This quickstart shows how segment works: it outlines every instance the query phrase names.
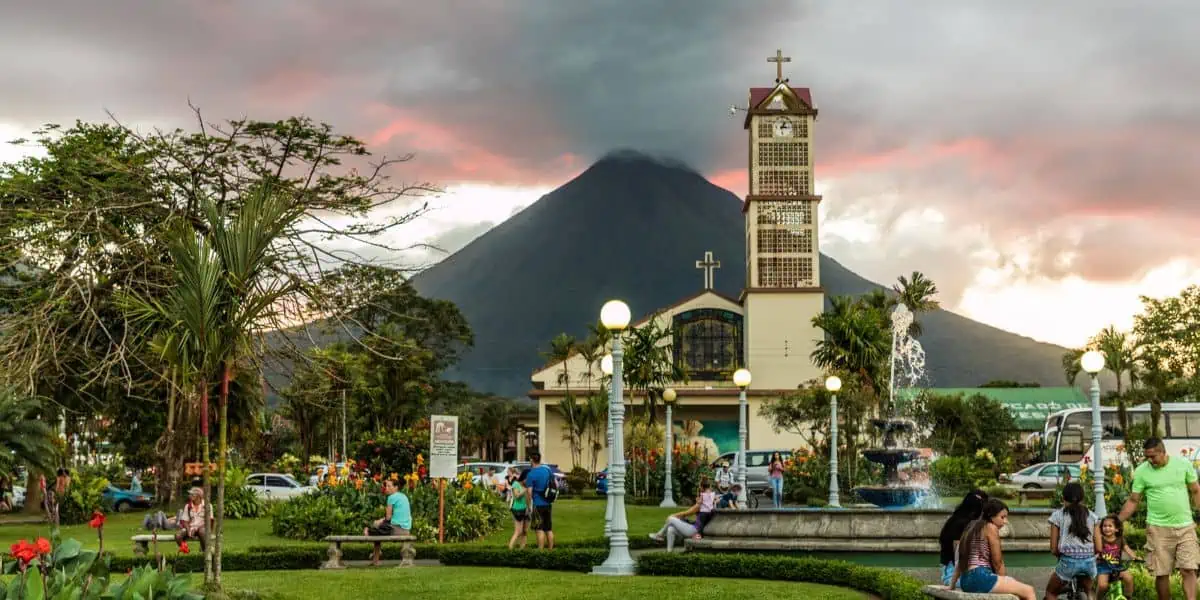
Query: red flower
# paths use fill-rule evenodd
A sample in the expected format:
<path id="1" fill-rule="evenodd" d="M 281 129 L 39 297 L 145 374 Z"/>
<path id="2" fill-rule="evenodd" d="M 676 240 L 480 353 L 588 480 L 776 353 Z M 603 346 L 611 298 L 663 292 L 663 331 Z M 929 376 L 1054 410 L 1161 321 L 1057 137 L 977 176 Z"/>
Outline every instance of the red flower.
<path id="1" fill-rule="evenodd" d="M 38 548 L 33 544 L 29 543 L 23 539 L 10 546 L 10 553 L 13 558 L 17 560 L 23 565 L 27 564 L 32 560 L 38 556 Z"/>
<path id="2" fill-rule="evenodd" d="M 45 538 L 38 538 L 36 541 L 35 548 L 38 555 L 45 555 L 50 554 L 52 549 L 50 541 Z"/>
<path id="3" fill-rule="evenodd" d="M 179 552 L 182 554 L 189 554 L 190 550 L 188 545 L 186 541 L 180 543 L 179 548 Z"/>
<path id="4" fill-rule="evenodd" d="M 94 511 L 92 518 L 89 522 L 89 526 L 92 528 L 101 528 L 105 524 L 106 518 L 104 514 L 99 511 Z"/>
<path id="5" fill-rule="evenodd" d="M 375 441 L 373 440 L 369 440 L 367 441 L 368 445 L 374 445 L 375 443 Z"/>

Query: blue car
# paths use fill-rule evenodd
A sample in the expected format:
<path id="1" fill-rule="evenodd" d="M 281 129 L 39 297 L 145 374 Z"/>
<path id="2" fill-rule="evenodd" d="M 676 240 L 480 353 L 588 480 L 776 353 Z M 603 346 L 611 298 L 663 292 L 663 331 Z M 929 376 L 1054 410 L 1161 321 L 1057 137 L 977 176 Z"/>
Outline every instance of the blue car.
<path id="1" fill-rule="evenodd" d="M 597 495 L 606 496 L 608 489 L 608 469 L 606 468 L 596 475 L 596 491 Z"/>
<path id="2" fill-rule="evenodd" d="M 135 492 L 129 490 L 125 490 L 109 485 L 103 493 L 103 501 L 108 505 L 118 512 L 124 513 L 134 509 L 150 509 L 153 505 L 153 495 L 140 491 Z"/>

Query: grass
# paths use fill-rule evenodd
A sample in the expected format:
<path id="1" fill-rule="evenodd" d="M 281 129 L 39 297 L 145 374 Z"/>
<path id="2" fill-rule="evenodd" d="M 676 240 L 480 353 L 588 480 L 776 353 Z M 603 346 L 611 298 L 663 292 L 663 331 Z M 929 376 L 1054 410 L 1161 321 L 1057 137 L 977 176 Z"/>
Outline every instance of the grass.
<path id="1" fill-rule="evenodd" d="M 394 597 L 415 598 L 495 599 L 505 597 L 536 598 L 568 598 L 582 600 L 619 598 L 623 600 L 670 598 L 674 600 L 721 598 L 801 598 L 817 600 L 862 600 L 868 597 L 865 593 L 830 586 L 802 583 L 708 578 L 635 577 L 614 578 L 575 573 L 546 572 L 513 569 L 470 567 L 419 567 L 411 569 L 353 570 L 344 572 L 312 571 L 278 573 L 234 572 L 222 575 L 226 590 L 247 589 L 289 600 L 312 600 L 351 596 L 363 600 Z"/>
<path id="2" fill-rule="evenodd" d="M 601 538 L 603 534 L 605 502 L 600 500 L 578 500 L 564 499 L 554 504 L 554 525 L 557 542 Z M 225 550 L 235 552 L 252 546 L 275 545 L 301 545 L 314 543 L 277 537 L 271 534 L 270 518 L 255 519 L 227 521 L 225 527 Z M 147 533 L 141 529 L 143 513 L 109 514 L 104 530 L 106 550 L 120 556 L 132 556 L 133 548 L 130 539 L 133 535 Z M 627 506 L 627 513 L 631 536 L 644 536 L 659 529 L 667 516 L 681 509 L 665 509 L 654 506 Z M 13 524 L 0 526 L 0 550 L 19 540 L 49 537 L 50 530 L 46 524 Z M 75 538 L 92 550 L 98 547 L 97 533 L 85 524 L 61 527 L 61 534 L 64 539 Z M 506 545 L 513 529 L 508 524 L 475 544 Z M 169 543 L 166 548 L 160 545 L 160 551 L 173 552 Z M 536 543 L 531 533 L 530 542 Z"/>

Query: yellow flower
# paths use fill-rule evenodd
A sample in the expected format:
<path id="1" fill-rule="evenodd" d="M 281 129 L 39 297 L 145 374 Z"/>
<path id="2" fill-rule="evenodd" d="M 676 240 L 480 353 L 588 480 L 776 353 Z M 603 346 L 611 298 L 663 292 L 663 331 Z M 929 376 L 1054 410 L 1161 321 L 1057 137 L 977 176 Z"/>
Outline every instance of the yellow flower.
<path id="1" fill-rule="evenodd" d="M 398 479 L 398 474 L 394 472 L 392 472 L 388 478 L 392 481 L 397 481 Z"/>
<path id="2" fill-rule="evenodd" d="M 426 462 L 425 461 L 422 454 L 418 454 L 416 459 L 418 465 L 422 465 Z"/>

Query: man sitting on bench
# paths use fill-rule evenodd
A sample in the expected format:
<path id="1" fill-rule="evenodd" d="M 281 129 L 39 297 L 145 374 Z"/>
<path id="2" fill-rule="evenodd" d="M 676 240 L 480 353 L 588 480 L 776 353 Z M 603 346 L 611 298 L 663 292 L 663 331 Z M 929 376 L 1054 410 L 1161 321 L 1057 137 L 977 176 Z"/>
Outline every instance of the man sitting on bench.
<path id="1" fill-rule="evenodd" d="M 199 540 L 203 552 L 206 546 L 206 529 L 205 517 L 207 513 L 207 507 L 204 497 L 204 491 L 200 488 L 192 488 L 189 492 L 189 500 L 179 514 L 175 536 L 176 543 L 182 545 L 188 540 Z"/>
<path id="2" fill-rule="evenodd" d="M 384 481 L 383 488 L 384 493 L 387 494 L 385 519 L 375 520 L 371 525 L 364 529 L 364 535 L 371 536 L 403 536 L 410 535 L 412 520 L 410 504 L 406 495 L 400 492 L 396 482 L 389 479 Z M 376 544 L 374 554 L 373 561 L 377 566 L 381 560 L 380 551 L 380 546 Z"/>

